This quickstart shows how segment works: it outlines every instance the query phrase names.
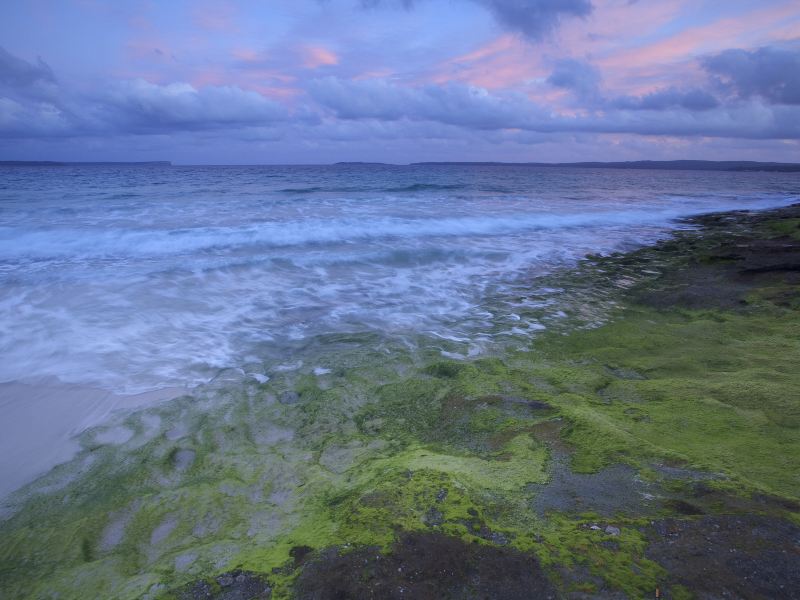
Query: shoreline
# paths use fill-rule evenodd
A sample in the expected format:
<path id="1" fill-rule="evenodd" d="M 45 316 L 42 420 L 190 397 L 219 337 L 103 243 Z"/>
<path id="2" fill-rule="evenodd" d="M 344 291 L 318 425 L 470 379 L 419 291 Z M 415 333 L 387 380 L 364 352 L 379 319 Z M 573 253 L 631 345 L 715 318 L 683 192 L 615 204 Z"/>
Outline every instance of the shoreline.
<path id="1" fill-rule="evenodd" d="M 282 598 L 395 597 L 401 587 L 411 597 L 438 597 L 453 591 L 499 598 L 647 597 L 659 590 L 663 597 L 682 598 L 712 594 L 775 597 L 800 585 L 796 541 L 800 533 L 800 482 L 794 466 L 800 457 L 800 373 L 800 293 L 800 205 L 758 212 L 719 213 L 693 218 L 696 229 L 677 231 L 668 239 L 630 253 L 591 258 L 558 277 L 566 290 L 601 290 L 610 300 L 609 318 L 596 327 L 542 333 L 525 351 L 463 362 L 428 356 L 424 364 L 406 364 L 398 371 L 377 353 L 324 374 L 283 374 L 263 383 L 220 385 L 200 401 L 180 397 L 128 415 L 123 425 L 133 432 L 128 440 L 85 444 L 71 464 L 58 467 L 67 483 L 54 491 L 41 485 L 13 516 L 0 523 L 0 589 L 17 598 L 57 592 L 67 599 L 81 597 L 75 582 L 90 575 L 95 595 L 153 599 L 220 598 L 229 591 Z"/>
<path id="2" fill-rule="evenodd" d="M 69 461 L 82 449 L 78 437 L 87 430 L 103 426 L 110 427 L 126 413 L 183 395 L 187 391 L 180 388 L 165 388 L 137 394 L 122 394 L 79 384 L 64 383 L 55 378 L 42 378 L 37 381 L 16 381 L 0 383 L 0 411 L 3 415 L 0 425 L 0 501 L 58 465 Z"/>

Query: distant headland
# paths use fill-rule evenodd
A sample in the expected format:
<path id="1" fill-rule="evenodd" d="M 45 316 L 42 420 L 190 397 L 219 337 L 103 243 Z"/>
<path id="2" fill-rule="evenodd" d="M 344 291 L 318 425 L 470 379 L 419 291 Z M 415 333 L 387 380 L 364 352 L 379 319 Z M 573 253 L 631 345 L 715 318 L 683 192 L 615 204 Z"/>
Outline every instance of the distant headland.
<path id="1" fill-rule="evenodd" d="M 748 161 L 671 160 L 663 161 L 642 160 L 635 161 L 600 162 L 596 161 L 548 163 L 544 162 L 511 162 L 489 161 L 436 161 L 414 162 L 406 166 L 500 166 L 547 168 L 582 168 L 605 169 L 666 170 L 750 171 L 800 172 L 800 163 L 791 163 Z M 352 162 L 336 162 L 333 166 L 405 166 L 391 163 L 354 161 Z"/>
<path id="2" fill-rule="evenodd" d="M 549 163 L 529 162 L 521 163 L 499 162 L 430 162 L 410 163 L 414 165 L 437 165 L 514 166 L 541 167 L 588 168 L 628 169 L 683 170 L 741 171 L 763 171 L 800 172 L 800 163 L 789 163 L 746 161 L 722 161 L 688 160 L 656 161 L 643 160 L 641 161 L 606 162 L 577 162 Z"/>
<path id="3" fill-rule="evenodd" d="M 146 161 L 138 162 L 116 161 L 92 162 L 77 162 L 55 161 L 0 161 L 0 166 L 172 166 L 172 161 Z"/>

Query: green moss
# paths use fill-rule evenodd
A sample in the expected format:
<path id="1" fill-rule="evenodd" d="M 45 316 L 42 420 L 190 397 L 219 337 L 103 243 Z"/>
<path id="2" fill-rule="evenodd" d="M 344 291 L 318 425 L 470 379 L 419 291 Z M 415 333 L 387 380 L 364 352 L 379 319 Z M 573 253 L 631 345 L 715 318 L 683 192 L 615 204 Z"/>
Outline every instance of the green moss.
<path id="1" fill-rule="evenodd" d="M 600 399 L 596 393 L 560 394 L 552 398 L 570 422 L 564 435 L 576 449 L 574 464 L 579 471 L 595 470 L 619 460 L 638 463 L 655 458 L 678 458 L 694 467 L 727 474 L 756 488 L 791 497 L 798 497 L 800 477 L 792 465 L 800 450 L 800 436 L 797 431 L 800 408 L 795 390 L 800 389 L 800 322 L 794 312 L 761 314 L 662 312 L 638 308 L 600 328 L 542 341 L 545 353 L 572 362 L 584 361 L 582 381 L 601 380 L 608 364 L 644 375 L 647 379 L 623 382 L 630 394 L 606 395 Z"/>
<path id="2" fill-rule="evenodd" d="M 579 591 L 579 583 L 575 583 L 575 575 L 570 576 L 570 572 L 576 572 L 578 578 L 584 570 L 596 578 L 603 581 L 607 589 L 622 590 L 631 598 L 650 597 L 666 573 L 662 567 L 645 557 L 646 540 L 638 528 L 644 523 L 633 520 L 618 520 L 614 522 L 621 532 L 619 536 L 611 536 L 605 533 L 602 527 L 598 527 L 595 519 L 571 519 L 558 515 L 553 515 L 539 530 L 540 543 L 534 548 L 544 565 L 560 571 L 564 586 Z"/>
<path id="3" fill-rule="evenodd" d="M 458 376 L 465 368 L 469 368 L 465 364 L 452 361 L 440 361 L 432 364 L 425 368 L 424 372 L 436 377 L 447 379 L 458 377 Z"/>
<path id="4" fill-rule="evenodd" d="M 442 471 L 471 486 L 486 489 L 494 489 L 504 491 L 517 491 L 529 483 L 543 483 L 547 478 L 545 467 L 547 454 L 546 449 L 540 444 L 534 444 L 528 436 L 522 434 L 512 439 L 505 448 L 507 453 L 502 460 L 487 460 L 479 457 L 459 456 L 448 454 L 440 454 L 424 449 L 413 449 L 397 457 L 412 470 L 427 469 Z"/>
<path id="5" fill-rule="evenodd" d="M 788 235 L 796 239 L 800 239 L 800 218 L 795 218 L 791 219 L 785 219 L 774 221 L 769 221 L 766 223 L 766 227 L 769 231 L 779 235 Z"/>
<path id="6" fill-rule="evenodd" d="M 679 585 L 675 585 L 670 588 L 671 596 L 676 600 L 693 600 L 694 596 L 685 586 Z"/>

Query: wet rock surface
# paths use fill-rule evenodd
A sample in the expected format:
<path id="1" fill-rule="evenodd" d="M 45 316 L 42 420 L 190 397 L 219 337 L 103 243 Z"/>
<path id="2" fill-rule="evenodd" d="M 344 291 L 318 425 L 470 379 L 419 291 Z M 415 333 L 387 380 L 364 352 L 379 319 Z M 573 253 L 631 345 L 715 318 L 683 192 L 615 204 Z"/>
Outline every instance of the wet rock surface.
<path id="1" fill-rule="evenodd" d="M 790 599 L 800 598 L 800 527 L 781 519 L 755 515 L 727 516 L 708 516 L 693 520 L 666 519 L 654 522 L 648 532 L 651 541 L 646 551 L 647 557 L 658 563 L 669 572 L 668 581 L 664 587 L 665 597 L 673 597 L 669 591 L 677 585 L 690 589 L 698 598 L 765 599 L 781 598 Z"/>
<path id="2" fill-rule="evenodd" d="M 295 592 L 296 598 L 305 600 L 386 599 L 412 598 L 416 600 L 453 600 L 458 599 L 515 600 L 548 599 L 557 597 L 555 590 L 536 559 L 532 556 L 507 548 L 499 548 L 464 542 L 456 538 L 436 533 L 409 533 L 402 536 L 385 555 L 375 548 L 363 548 L 345 553 L 335 550 L 324 551 L 317 559 L 307 564 L 296 582 Z"/>
<path id="3" fill-rule="evenodd" d="M 213 579 L 203 580 L 190 584 L 177 594 L 178 600 L 268 600 L 271 596 L 271 589 L 267 581 L 257 574 L 250 572 L 238 570 L 222 574 Z"/>
<path id="4" fill-rule="evenodd" d="M 686 251 L 686 246 L 696 251 L 684 269 L 672 269 L 654 284 L 633 293 L 634 298 L 646 305 L 661 308 L 680 306 L 692 309 L 716 308 L 734 310 L 747 306 L 749 294 L 760 287 L 776 282 L 792 285 L 800 285 L 800 235 L 787 228 L 784 235 L 766 238 L 758 228 L 764 221 L 779 216 L 787 223 L 800 216 L 800 204 L 772 212 L 767 216 L 760 214 L 732 214 L 708 215 L 691 220 L 711 230 L 711 234 L 720 236 L 715 244 L 709 235 L 696 241 L 669 242 L 661 245 L 667 252 L 674 244 L 675 250 Z M 697 243 L 703 247 L 694 247 Z"/>
<path id="5" fill-rule="evenodd" d="M 533 506 L 538 514 L 544 515 L 549 511 L 576 513 L 591 511 L 604 516 L 612 516 L 621 512 L 632 514 L 651 514 L 659 507 L 648 493 L 652 486 L 640 480 L 636 475 L 635 469 L 624 465 L 616 465 L 591 474 L 575 473 L 570 469 L 567 456 L 555 456 L 552 465 L 552 478 L 547 484 L 538 484 L 529 486 L 534 493 Z"/>

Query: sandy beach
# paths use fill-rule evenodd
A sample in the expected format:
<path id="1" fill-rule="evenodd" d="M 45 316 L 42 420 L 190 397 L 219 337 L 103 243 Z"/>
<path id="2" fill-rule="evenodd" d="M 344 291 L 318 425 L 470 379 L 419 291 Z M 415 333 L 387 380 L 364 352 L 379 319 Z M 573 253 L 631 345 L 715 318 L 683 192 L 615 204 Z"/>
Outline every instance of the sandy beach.
<path id="1" fill-rule="evenodd" d="M 0 445 L 0 500 L 57 465 L 69 461 L 80 449 L 76 436 L 90 428 L 111 423 L 133 410 L 146 407 L 181 395 L 186 391 L 180 388 L 168 388 L 132 395 L 121 395 L 95 388 L 60 382 L 53 378 L 0 383 Z M 120 431 L 121 436 L 127 435 Z"/>

